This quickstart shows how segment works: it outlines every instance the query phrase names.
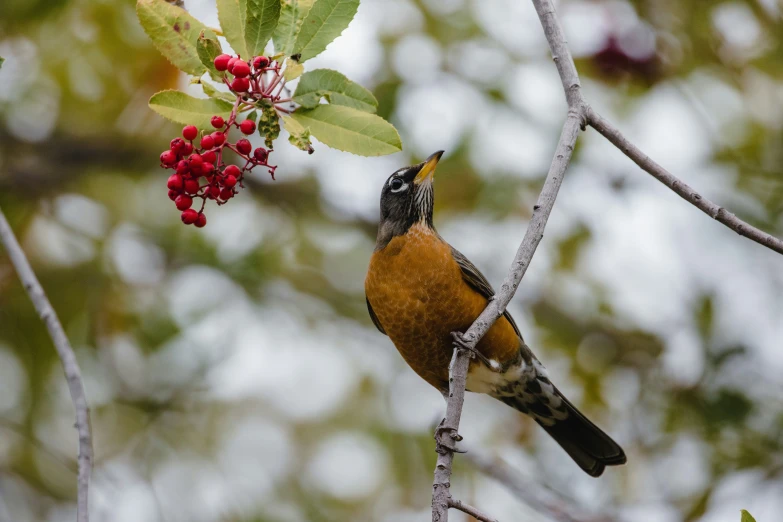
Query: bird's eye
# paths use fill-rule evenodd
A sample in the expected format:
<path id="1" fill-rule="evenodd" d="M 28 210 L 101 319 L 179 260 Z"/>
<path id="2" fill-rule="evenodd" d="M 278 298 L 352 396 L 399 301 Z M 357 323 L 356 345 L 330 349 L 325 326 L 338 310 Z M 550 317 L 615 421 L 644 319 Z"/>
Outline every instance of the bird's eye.
<path id="1" fill-rule="evenodd" d="M 399 192 L 403 190 L 408 186 L 402 179 L 398 178 L 393 178 L 390 182 L 389 184 L 392 192 Z"/>

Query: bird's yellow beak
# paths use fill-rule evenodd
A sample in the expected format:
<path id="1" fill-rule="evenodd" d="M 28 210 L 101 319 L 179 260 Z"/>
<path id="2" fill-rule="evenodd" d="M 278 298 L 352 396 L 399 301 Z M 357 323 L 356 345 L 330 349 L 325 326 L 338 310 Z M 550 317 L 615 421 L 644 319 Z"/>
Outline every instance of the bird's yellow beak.
<path id="1" fill-rule="evenodd" d="M 434 175 L 435 170 L 440 158 L 443 154 L 445 152 L 441 150 L 434 153 L 428 157 L 414 179 L 414 184 L 417 186 L 426 181 L 431 181 Z"/>

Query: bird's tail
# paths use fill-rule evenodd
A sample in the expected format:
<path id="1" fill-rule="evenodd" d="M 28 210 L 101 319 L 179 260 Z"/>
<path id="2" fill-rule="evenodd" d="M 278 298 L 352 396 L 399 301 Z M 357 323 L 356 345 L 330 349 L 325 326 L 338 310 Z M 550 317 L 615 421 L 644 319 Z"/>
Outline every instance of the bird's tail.
<path id="1" fill-rule="evenodd" d="M 575 407 L 555 388 L 555 392 L 562 400 L 568 415 L 564 420 L 557 420 L 551 425 L 545 425 L 542 421 L 537 419 L 538 422 L 585 472 L 594 477 L 601 476 L 606 466 L 622 465 L 626 463 L 626 457 L 622 448 L 608 435 L 594 424 Z"/>
<path id="2" fill-rule="evenodd" d="M 585 472 L 594 477 L 601 476 L 606 466 L 620 465 L 626 463 L 626 457 L 622 448 L 609 436 L 588 419 L 544 376 L 538 376 L 538 378 L 530 379 L 522 386 L 516 389 L 517 393 L 513 396 L 497 397 L 516 409 L 533 417 L 554 439 Z"/>

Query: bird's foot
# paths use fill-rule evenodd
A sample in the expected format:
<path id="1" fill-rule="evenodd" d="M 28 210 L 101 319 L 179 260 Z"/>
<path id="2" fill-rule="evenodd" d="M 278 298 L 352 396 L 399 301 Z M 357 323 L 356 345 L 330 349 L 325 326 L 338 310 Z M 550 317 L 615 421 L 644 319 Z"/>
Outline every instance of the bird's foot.
<path id="1" fill-rule="evenodd" d="M 434 437 L 436 443 L 436 447 L 435 451 L 440 454 L 446 454 L 447 452 L 458 453 L 466 453 L 466 451 L 458 449 L 455 445 L 452 444 L 451 440 L 458 442 L 464 439 L 458 434 L 455 428 L 444 426 L 445 418 L 443 418 L 435 430 Z M 450 435 L 449 437 L 445 436 L 448 434 Z"/>
<path id="2" fill-rule="evenodd" d="M 485 356 L 476 348 L 469 345 L 461 332 L 456 331 L 451 333 L 453 344 L 456 347 L 464 349 L 470 352 L 472 357 L 474 356 L 484 363 L 490 370 L 497 373 L 501 373 L 501 368 L 498 362 L 489 359 Z"/>

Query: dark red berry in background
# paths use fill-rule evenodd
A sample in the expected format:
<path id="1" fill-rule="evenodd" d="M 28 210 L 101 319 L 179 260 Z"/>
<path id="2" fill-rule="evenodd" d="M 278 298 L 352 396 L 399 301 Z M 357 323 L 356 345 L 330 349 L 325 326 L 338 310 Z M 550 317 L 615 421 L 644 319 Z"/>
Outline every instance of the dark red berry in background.
<path id="1" fill-rule="evenodd" d="M 189 158 L 190 163 L 191 167 L 199 167 L 203 164 L 204 160 L 201 154 L 192 154 Z"/>
<path id="2" fill-rule="evenodd" d="M 215 162 L 216 160 L 216 153 L 213 151 L 205 151 L 201 156 L 203 160 L 204 163 L 208 163 L 210 164 Z"/>
<path id="3" fill-rule="evenodd" d="M 220 116 L 216 115 L 211 118 L 211 124 L 214 128 L 218 128 L 218 129 L 223 127 L 225 123 L 224 119 Z"/>
<path id="4" fill-rule="evenodd" d="M 177 191 L 182 190 L 183 186 L 183 182 L 182 177 L 176 174 L 172 174 L 167 181 L 167 186 L 170 190 Z"/>
<path id="5" fill-rule="evenodd" d="M 176 153 L 180 153 L 181 151 L 184 147 L 186 142 L 183 139 L 179 138 L 174 138 L 170 143 L 170 150 Z"/>
<path id="6" fill-rule="evenodd" d="M 227 176 L 239 177 L 241 173 L 240 169 L 235 165 L 230 165 L 225 168 L 224 173 Z M 227 183 L 227 186 L 234 186 L 232 185 L 228 185 Z"/>
<path id="7" fill-rule="evenodd" d="M 250 86 L 248 78 L 235 78 L 231 84 L 231 89 L 236 92 L 247 92 Z"/>
<path id="8" fill-rule="evenodd" d="M 238 78 L 244 78 L 248 76 L 251 71 L 249 66 L 246 62 L 242 61 L 237 61 L 234 65 L 232 70 L 232 74 Z"/>
<path id="9" fill-rule="evenodd" d="M 217 131 L 213 133 L 212 132 L 211 136 L 213 139 L 216 146 L 222 146 L 225 141 L 225 134 L 222 132 Z"/>
<path id="10" fill-rule="evenodd" d="M 200 187 L 199 186 L 199 182 L 194 179 L 189 179 L 184 182 L 184 190 L 189 194 L 193 194 L 197 193 Z"/>
<path id="11" fill-rule="evenodd" d="M 175 201 L 179 194 L 179 191 L 175 190 L 169 190 L 168 192 L 168 196 L 170 200 Z"/>
<path id="12" fill-rule="evenodd" d="M 203 213 L 199 213 L 195 222 L 195 226 L 199 228 L 203 228 L 206 224 L 207 222 L 206 217 Z"/>
<path id="13" fill-rule="evenodd" d="M 168 150 L 163 152 L 160 156 L 160 162 L 164 165 L 169 166 L 173 166 L 178 161 L 177 155 L 174 151 Z"/>
<path id="14" fill-rule="evenodd" d="M 269 59 L 265 56 L 258 56 L 254 58 L 253 63 L 254 68 L 257 70 L 263 69 L 269 65 Z"/>
<path id="15" fill-rule="evenodd" d="M 252 146 L 249 140 L 243 138 L 236 142 L 236 147 L 239 152 L 246 155 L 250 153 L 252 149 Z"/>
<path id="16" fill-rule="evenodd" d="M 184 160 L 182 160 L 177 163 L 176 170 L 177 174 L 184 174 L 188 172 L 189 172 L 190 168 L 188 161 Z"/>
<path id="17" fill-rule="evenodd" d="M 258 162 L 262 162 L 262 163 L 266 161 L 268 155 L 266 150 L 262 148 L 256 148 L 254 151 L 254 157 Z"/>
<path id="18" fill-rule="evenodd" d="M 234 194 L 232 189 L 228 188 L 226 188 L 220 191 L 220 199 L 226 201 L 232 198 Z"/>
<path id="19" fill-rule="evenodd" d="M 213 139 L 211 135 L 207 135 L 201 138 L 200 147 L 203 149 L 212 149 L 215 145 L 214 139 Z"/>
<path id="20" fill-rule="evenodd" d="M 183 211 L 190 208 L 192 205 L 192 197 L 183 194 L 176 197 L 175 204 L 178 210 Z"/>
<path id="21" fill-rule="evenodd" d="M 240 125 L 240 129 L 243 134 L 249 135 L 253 133 L 256 129 L 256 125 L 254 121 L 247 119 L 249 120 L 244 120 Z"/>
<path id="22" fill-rule="evenodd" d="M 228 70 L 228 64 L 231 58 L 228 54 L 222 54 L 214 58 L 214 65 L 217 70 L 222 72 Z"/>
<path id="23" fill-rule="evenodd" d="M 208 188 L 207 193 L 208 197 L 211 199 L 215 199 L 220 195 L 220 191 L 219 187 L 213 185 Z"/>
<path id="24" fill-rule="evenodd" d="M 187 125 L 189 126 L 184 127 L 182 133 L 184 138 L 191 141 L 195 139 L 196 138 L 198 134 L 198 130 L 195 126 L 191 125 Z"/>
<path id="25" fill-rule="evenodd" d="M 195 210 L 191 209 L 186 209 L 188 210 L 183 211 L 181 215 L 181 219 L 183 223 L 188 224 L 192 224 L 196 222 L 198 218 L 198 214 Z"/>
<path id="26" fill-rule="evenodd" d="M 224 178 L 223 182 L 225 186 L 225 187 L 232 188 L 236 185 L 237 181 L 236 177 L 233 175 L 228 175 Z M 225 199 L 227 198 L 222 198 Z"/>

